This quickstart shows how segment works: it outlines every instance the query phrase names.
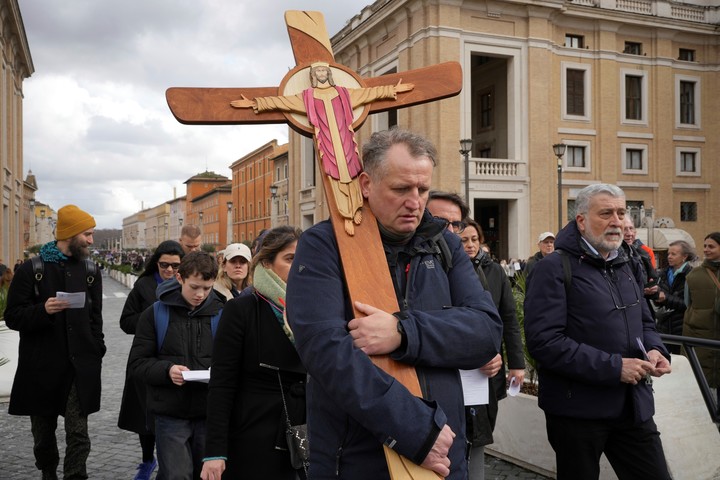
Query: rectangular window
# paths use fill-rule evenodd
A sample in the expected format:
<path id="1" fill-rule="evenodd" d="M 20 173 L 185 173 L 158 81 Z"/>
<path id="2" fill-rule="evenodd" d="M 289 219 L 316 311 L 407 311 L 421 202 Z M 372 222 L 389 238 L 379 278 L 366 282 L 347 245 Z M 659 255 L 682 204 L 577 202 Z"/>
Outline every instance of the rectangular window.
<path id="1" fill-rule="evenodd" d="M 642 85 L 643 77 L 631 75 L 627 75 L 625 78 L 625 118 L 631 120 L 642 120 Z"/>
<path id="2" fill-rule="evenodd" d="M 472 116 L 473 114 L 473 128 L 476 135 L 490 130 L 494 127 L 494 87 L 489 87 L 476 91 L 474 98 Z"/>
<path id="3" fill-rule="evenodd" d="M 680 81 L 680 122 L 683 124 L 695 124 L 695 83 L 690 81 Z"/>
<path id="4" fill-rule="evenodd" d="M 679 50 L 679 54 L 678 59 L 682 61 L 685 61 L 694 62 L 696 57 L 695 56 L 695 50 L 691 49 L 687 49 L 681 48 Z"/>
<path id="5" fill-rule="evenodd" d="M 584 48 L 584 37 L 580 35 L 566 34 L 565 39 L 565 46 L 572 48 Z"/>
<path id="6" fill-rule="evenodd" d="M 642 55 L 642 43 L 634 42 L 630 42 L 626 41 L 623 53 L 635 55 Z"/>
<path id="7" fill-rule="evenodd" d="M 586 168 L 586 150 L 584 146 L 568 146 L 566 151 L 565 162 L 567 167 L 582 168 Z"/>
<path id="8" fill-rule="evenodd" d="M 484 129 L 492 127 L 494 118 L 493 115 L 493 102 L 492 93 L 489 91 L 485 91 L 480 93 L 480 128 Z"/>
<path id="9" fill-rule="evenodd" d="M 626 149 L 626 170 L 643 170 L 643 151 L 639 149 Z"/>
<path id="10" fill-rule="evenodd" d="M 576 200 L 572 199 L 568 200 L 567 201 L 567 216 L 566 220 L 569 221 L 575 220 L 576 214 Z"/>
<path id="11" fill-rule="evenodd" d="M 681 221 L 697 221 L 697 202 L 680 202 L 680 217 Z"/>
<path id="12" fill-rule="evenodd" d="M 695 173 L 697 168 L 696 165 L 696 152 L 680 152 L 680 171 L 686 173 Z"/>
<path id="13" fill-rule="evenodd" d="M 697 147 L 680 146 L 675 148 L 675 176 L 696 177 L 700 177 L 702 174 L 702 149 Z"/>
<path id="14" fill-rule="evenodd" d="M 583 116 L 585 115 L 585 107 L 584 103 L 585 95 L 585 71 L 576 69 L 567 69 L 566 74 L 566 96 L 567 114 Z"/>

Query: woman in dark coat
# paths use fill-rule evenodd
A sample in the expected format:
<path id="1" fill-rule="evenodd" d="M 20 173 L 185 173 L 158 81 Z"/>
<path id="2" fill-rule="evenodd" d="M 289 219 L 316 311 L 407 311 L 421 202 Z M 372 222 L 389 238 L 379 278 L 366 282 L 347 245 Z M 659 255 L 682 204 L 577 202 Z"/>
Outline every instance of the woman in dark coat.
<path id="1" fill-rule="evenodd" d="M 126 334 L 135 335 L 137 323 L 141 313 L 156 301 L 156 290 L 158 285 L 168 279 L 173 278 L 183 256 L 184 252 L 181 245 L 175 241 L 170 240 L 160 243 L 154 253 L 148 260 L 145 269 L 135 283 L 125 303 L 120 319 L 120 327 Z M 155 436 L 147 427 L 145 398 L 146 392 L 145 385 L 139 381 L 134 381 L 126 375 L 125 383 L 118 421 L 118 428 L 138 433 L 142 450 L 142 461 L 138 466 L 138 470 L 135 480 L 141 480 L 148 479 L 155 468 L 157 463 L 154 457 Z"/>
<path id="2" fill-rule="evenodd" d="M 286 423 L 285 402 L 292 426 L 305 423 L 305 384 L 306 374 L 294 346 L 294 337 L 286 321 L 284 312 L 286 280 L 301 231 L 289 226 L 274 228 L 264 237 L 261 249 L 253 258 L 252 267 L 253 286 L 252 293 L 233 299 L 226 303 L 219 325 L 214 345 L 208 398 L 207 431 L 204 465 L 201 476 L 203 480 L 261 479 L 294 480 L 298 473 L 292 468 L 285 438 Z"/>
<path id="3" fill-rule="evenodd" d="M 516 314 L 516 305 L 510 281 L 502 266 L 494 262 L 490 258 L 480 247 L 484 240 L 482 229 L 478 223 L 472 219 L 465 219 L 466 227 L 459 235 L 464 249 L 470 258 L 484 289 L 490 292 L 494 303 L 503 322 L 503 338 L 509 371 L 506 377 L 504 360 L 499 372 L 490 379 L 491 394 L 489 396 L 489 404 L 470 407 L 466 407 L 466 424 L 468 439 L 472 445 L 469 479 L 483 478 L 481 471 L 484 467 L 482 462 L 472 462 L 472 458 L 482 458 L 483 446 L 494 442 L 492 435 L 497 417 L 498 401 L 506 397 L 506 389 L 511 380 L 521 386 L 524 380 L 525 361 L 520 328 Z"/>
<path id="4" fill-rule="evenodd" d="M 691 264 L 696 258 L 694 250 L 687 242 L 680 240 L 669 244 L 667 257 L 668 267 L 660 272 L 659 279 L 659 290 L 653 303 L 660 308 L 656 311 L 657 328 L 659 333 L 682 335 L 684 314 L 686 309 L 684 295 L 686 275 L 692 270 Z M 676 354 L 680 353 L 680 346 L 667 344 L 668 352 Z"/>

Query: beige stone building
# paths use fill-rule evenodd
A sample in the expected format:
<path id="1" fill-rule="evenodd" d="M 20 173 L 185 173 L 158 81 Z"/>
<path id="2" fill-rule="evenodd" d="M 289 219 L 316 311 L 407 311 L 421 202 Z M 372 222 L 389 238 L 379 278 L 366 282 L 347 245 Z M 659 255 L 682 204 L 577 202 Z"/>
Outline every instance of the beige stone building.
<path id="1" fill-rule="evenodd" d="M 0 0 L 0 166 L 0 189 L 2 193 L 2 210 L 0 214 L 0 257 L 6 265 L 12 265 L 16 259 L 23 258 L 23 251 L 29 246 L 31 231 L 33 227 L 31 201 L 34 197 L 35 190 L 32 185 L 25 183 L 23 179 L 23 81 L 35 72 L 17 0 Z"/>
<path id="2" fill-rule="evenodd" d="M 629 205 L 674 220 L 675 226 L 690 233 L 700 246 L 706 233 L 719 229 L 720 129 L 720 32 L 720 6 L 705 0 L 670 1 L 664 0 L 507 0 L 378 0 L 355 16 L 332 40 L 336 60 L 368 78 L 452 60 L 462 64 L 464 89 L 457 97 L 392 113 L 371 115 L 357 136 L 360 145 L 373 131 L 397 124 L 428 135 L 438 147 L 440 160 L 434 176 L 434 187 L 463 194 L 466 188 L 459 139 L 473 138 L 468 180 L 472 215 L 481 224 L 494 253 L 501 258 L 526 257 L 533 253 L 538 233 L 558 228 L 558 204 L 563 224 L 572 217 L 576 191 L 591 183 L 615 183 L 625 190 Z M 312 142 L 292 132 L 290 143 L 290 222 L 304 228 L 328 217 Z M 558 142 L 567 146 L 563 159 L 561 198 L 558 202 L 558 169 L 553 147 Z"/>

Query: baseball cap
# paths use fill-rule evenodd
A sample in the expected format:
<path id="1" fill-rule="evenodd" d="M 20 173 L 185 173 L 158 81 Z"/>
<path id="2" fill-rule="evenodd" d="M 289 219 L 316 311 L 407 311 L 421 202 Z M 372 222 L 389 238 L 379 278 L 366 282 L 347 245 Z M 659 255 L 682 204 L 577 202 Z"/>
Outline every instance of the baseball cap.
<path id="1" fill-rule="evenodd" d="M 252 257 L 249 247 L 244 244 L 240 243 L 235 243 L 227 245 L 223 252 L 225 260 L 229 260 L 237 256 L 241 256 L 249 262 L 251 261 Z"/>
<path id="2" fill-rule="evenodd" d="M 546 231 L 548 232 L 544 232 L 539 235 L 537 243 L 539 243 L 543 241 L 548 238 L 551 238 L 555 239 L 555 234 L 552 232 Z"/>

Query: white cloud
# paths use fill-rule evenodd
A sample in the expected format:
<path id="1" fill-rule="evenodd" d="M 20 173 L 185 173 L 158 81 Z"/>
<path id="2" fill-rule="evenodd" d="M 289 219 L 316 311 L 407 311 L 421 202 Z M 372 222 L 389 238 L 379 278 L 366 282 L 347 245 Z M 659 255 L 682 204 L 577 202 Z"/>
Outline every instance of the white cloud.
<path id="1" fill-rule="evenodd" d="M 26 0 L 20 5 L 36 73 L 24 81 L 24 166 L 36 175 L 39 188 L 35 198 L 56 208 L 72 202 L 93 213 L 100 228 L 120 228 L 123 217 L 171 199 L 174 187 L 178 196 L 185 194 L 184 180 L 207 169 L 230 177 L 229 164 L 271 140 L 287 141 L 287 128 L 281 125 L 231 126 L 188 126 L 177 123 L 166 105 L 165 90 L 171 86 L 246 87 L 277 85 L 294 62 L 283 15 L 286 9 L 312 9 L 324 12 L 330 36 L 363 7 L 335 0 L 239 2 L 235 0 L 158 0 L 148 1 L 68 0 L 61 2 Z"/>

